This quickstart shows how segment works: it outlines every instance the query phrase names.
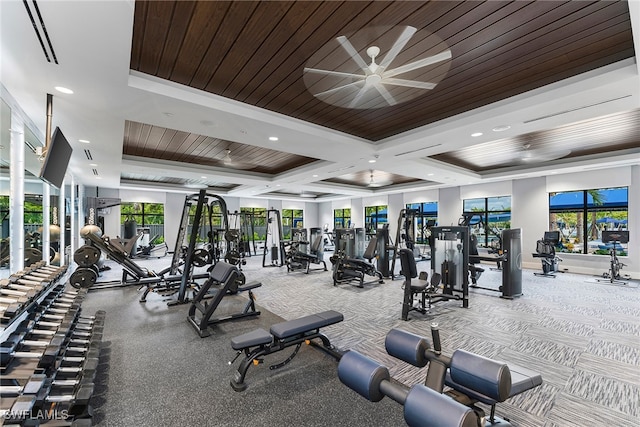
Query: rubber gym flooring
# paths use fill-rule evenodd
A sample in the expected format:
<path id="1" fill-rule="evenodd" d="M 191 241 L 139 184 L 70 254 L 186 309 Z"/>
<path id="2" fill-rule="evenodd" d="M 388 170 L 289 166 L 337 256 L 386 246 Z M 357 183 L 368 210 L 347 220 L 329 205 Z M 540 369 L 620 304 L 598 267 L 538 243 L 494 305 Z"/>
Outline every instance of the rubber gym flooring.
<path id="1" fill-rule="evenodd" d="M 554 279 L 534 276 L 532 270 L 523 271 L 523 296 L 514 300 L 500 299 L 497 292 L 472 290 L 468 310 L 455 300 L 436 304 L 426 316 L 412 311 L 409 322 L 401 321 L 402 280 L 385 280 L 384 284 L 367 285 L 362 289 L 349 285 L 332 286 L 331 272 L 287 273 L 285 268 L 261 268 L 261 254 L 248 258 L 244 271 L 248 281 L 261 281 L 263 286 L 254 290 L 261 316 L 216 325 L 210 337 L 200 338 L 186 320 L 188 305 L 168 307 L 160 295 L 151 294 L 145 304 L 138 302 L 141 293 L 136 286 L 90 292 L 82 306 L 86 315 L 101 309 L 107 312 L 96 392 L 93 400 L 95 425 L 106 426 L 403 426 L 402 407 L 388 399 L 372 404 L 341 384 L 336 375 L 336 360 L 306 345 L 289 365 L 271 372 L 267 367 L 288 357 L 290 349 L 268 356 L 267 363 L 249 368 L 247 377 L 248 389 L 238 394 L 228 385 L 238 361 L 232 367 L 227 364 L 235 355 L 229 344 L 231 338 L 259 327 L 267 329 L 271 324 L 330 309 L 344 313 L 345 321 L 323 329 L 334 345 L 343 350 L 355 349 L 388 366 L 392 375 L 407 384 L 423 382 L 426 373 L 389 357 L 384 350 L 384 336 L 394 326 L 428 337 L 431 321 L 439 324 L 445 355 L 459 348 L 534 369 L 542 374 L 543 385 L 498 405 L 497 415 L 509 418 L 514 425 L 555 427 L 596 425 L 637 426 L 640 421 L 640 294 L 637 281 L 623 287 L 594 282 L 590 276 L 565 273 Z M 220 309 L 232 313 L 241 309 L 246 299 L 239 295 L 225 298 Z M 478 285 L 498 288 L 501 274 L 487 267 Z M 167 266 L 170 258 L 135 261 L 143 266 L 157 271 Z M 117 264 L 107 261 L 112 268 L 100 280 L 119 278 L 121 269 Z M 428 263 L 418 263 L 418 270 L 428 270 Z"/>

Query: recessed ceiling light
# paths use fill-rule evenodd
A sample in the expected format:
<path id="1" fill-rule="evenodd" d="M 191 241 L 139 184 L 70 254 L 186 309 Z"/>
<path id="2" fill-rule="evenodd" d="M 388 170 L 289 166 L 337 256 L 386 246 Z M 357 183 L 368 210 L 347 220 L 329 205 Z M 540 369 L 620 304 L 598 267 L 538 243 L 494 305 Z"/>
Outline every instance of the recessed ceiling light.
<path id="1" fill-rule="evenodd" d="M 315 178 L 319 176 L 316 174 L 313 175 L 314 179 Z"/>
<path id="2" fill-rule="evenodd" d="M 66 94 L 72 94 L 74 93 L 73 90 L 60 86 L 56 86 L 55 89 L 60 92 Z"/>
<path id="3" fill-rule="evenodd" d="M 208 177 L 204 176 L 201 176 L 202 179 L 206 179 Z"/>
<path id="4" fill-rule="evenodd" d="M 476 132 L 474 133 L 473 134 L 472 132 L 471 137 L 478 137 L 483 135 L 483 133 L 481 132 Z"/>
<path id="5" fill-rule="evenodd" d="M 83 139 L 79 139 L 78 141 L 82 143 L 89 144 L 90 142 L 89 140 Z"/>
<path id="6" fill-rule="evenodd" d="M 167 117 L 172 117 L 174 114 L 170 112 L 163 112 L 162 114 L 166 116 Z"/>
<path id="7" fill-rule="evenodd" d="M 435 174 L 433 173 L 428 173 L 427 176 L 432 176 Z"/>
<path id="8" fill-rule="evenodd" d="M 279 139 L 278 137 L 272 136 L 268 138 L 270 139 L 268 140 L 273 141 L 278 141 Z"/>
<path id="9" fill-rule="evenodd" d="M 102 179 L 102 177 L 100 176 L 96 176 L 95 179 Z"/>
<path id="10" fill-rule="evenodd" d="M 367 162 L 372 163 L 376 163 L 376 160 L 375 159 L 371 159 Z"/>
<path id="11" fill-rule="evenodd" d="M 95 163 L 90 163 L 89 165 L 93 167 L 97 167 L 98 165 Z"/>
<path id="12" fill-rule="evenodd" d="M 280 187 L 282 185 L 280 184 L 276 184 L 276 187 Z"/>
<path id="13" fill-rule="evenodd" d="M 492 129 L 495 132 L 500 132 L 505 131 L 511 128 L 511 126 L 507 125 L 499 125 L 501 126 L 497 126 Z"/>

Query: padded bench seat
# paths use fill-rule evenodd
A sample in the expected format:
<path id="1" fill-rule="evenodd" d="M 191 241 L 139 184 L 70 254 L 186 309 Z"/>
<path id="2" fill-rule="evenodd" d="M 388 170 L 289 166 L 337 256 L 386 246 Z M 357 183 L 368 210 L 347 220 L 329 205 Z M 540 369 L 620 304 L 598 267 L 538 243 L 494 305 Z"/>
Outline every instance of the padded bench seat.
<path id="1" fill-rule="evenodd" d="M 282 350 L 291 346 L 296 346 L 294 352 L 284 361 L 269 368 L 276 369 L 290 362 L 296 354 L 302 343 L 306 342 L 316 345 L 312 340 L 317 338 L 322 341 L 321 349 L 339 359 L 342 355 L 336 351 L 330 343 L 327 337 L 320 333 L 320 328 L 340 322 L 344 319 L 342 314 L 333 310 L 323 312 L 271 325 L 270 332 L 260 328 L 233 338 L 230 346 L 240 354 L 246 354 L 230 384 L 235 391 L 242 391 L 246 389 L 244 381 L 248 368 L 252 365 L 262 363 L 262 357 Z"/>
<path id="2" fill-rule="evenodd" d="M 451 374 L 451 370 L 447 371 L 445 382 L 446 385 L 462 393 L 475 400 L 491 405 L 505 400 L 542 384 L 542 375 L 526 368 L 511 364 L 507 364 L 510 375 L 510 384 L 499 384 L 502 382 L 496 378 L 495 384 L 489 384 L 491 389 L 493 385 L 498 389 L 502 389 L 507 386 L 508 393 L 498 393 L 494 394 L 489 392 L 483 393 L 461 384 L 454 381 Z M 492 383 L 487 377 L 484 382 Z M 469 363 L 465 363 L 465 368 L 469 367 Z"/>
<path id="3" fill-rule="evenodd" d="M 344 319 L 342 314 L 333 310 L 329 310 L 323 312 L 288 321 L 282 322 L 271 326 L 270 331 L 277 339 L 285 339 L 298 334 L 317 329 L 337 323 Z"/>

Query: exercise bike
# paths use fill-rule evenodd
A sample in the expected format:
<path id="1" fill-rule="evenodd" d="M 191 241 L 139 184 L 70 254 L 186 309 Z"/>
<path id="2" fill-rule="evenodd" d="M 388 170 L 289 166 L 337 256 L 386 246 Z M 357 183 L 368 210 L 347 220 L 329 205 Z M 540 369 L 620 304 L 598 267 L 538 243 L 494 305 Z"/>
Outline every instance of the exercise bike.
<path id="1" fill-rule="evenodd" d="M 611 284 L 620 284 L 624 285 L 628 284 L 625 280 L 631 279 L 628 275 L 622 276 L 620 272 L 625 265 L 618 259 L 617 254 L 618 248 L 621 243 L 628 243 L 629 239 L 629 231 L 602 231 L 602 243 L 612 244 L 612 246 L 609 250 L 610 260 L 610 269 L 602 275 L 604 279 L 608 279 Z"/>

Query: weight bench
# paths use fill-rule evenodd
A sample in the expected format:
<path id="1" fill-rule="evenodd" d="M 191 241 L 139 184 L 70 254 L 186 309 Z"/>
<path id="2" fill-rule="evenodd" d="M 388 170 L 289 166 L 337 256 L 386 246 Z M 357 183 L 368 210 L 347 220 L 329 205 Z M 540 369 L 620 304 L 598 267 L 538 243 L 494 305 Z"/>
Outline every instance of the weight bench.
<path id="1" fill-rule="evenodd" d="M 385 345 L 388 354 L 417 367 L 423 367 L 429 364 L 425 385 L 438 392 L 444 392 L 444 384 L 452 389 L 443 393 L 479 413 L 484 412 L 475 405 L 478 401 L 491 406 L 491 412 L 488 421 L 490 425 L 498 424 L 502 427 L 511 426 L 508 422 L 495 416 L 495 405 L 542 384 L 542 378 L 540 374 L 516 365 L 511 365 L 463 350 L 455 350 L 450 358 L 441 354 L 441 346 L 437 325 L 432 325 L 434 349 L 432 351 L 427 340 L 415 334 L 393 328 L 386 336 Z"/>
<path id="2" fill-rule="evenodd" d="M 318 337 L 322 342 L 322 346 L 317 347 L 339 360 L 342 355 L 331 344 L 328 338 L 320 332 L 320 328 L 341 322 L 344 318 L 342 314 L 332 310 L 323 312 L 288 321 L 283 322 L 272 325 L 269 332 L 261 328 L 255 330 L 233 338 L 230 346 L 237 351 L 237 355 L 229 364 L 233 363 L 241 354 L 245 355 L 230 383 L 232 388 L 236 391 L 243 391 L 248 387 L 244 381 L 249 366 L 263 363 L 263 356 L 277 352 L 291 346 L 296 346 L 293 352 L 285 361 L 269 366 L 271 370 L 279 368 L 287 364 L 294 358 L 303 342 L 315 345 L 312 340 Z"/>
<path id="3" fill-rule="evenodd" d="M 188 319 L 190 323 L 196 330 L 201 338 L 210 335 L 208 327 L 213 324 L 246 317 L 259 315 L 261 311 L 256 311 L 255 300 L 252 290 L 263 285 L 260 283 L 251 283 L 244 285 L 238 285 L 244 277 L 236 266 L 220 260 L 211 271 L 207 280 L 202 286 L 194 298 L 190 307 L 188 314 Z M 225 315 L 215 318 L 211 318 L 222 300 L 227 295 L 245 291 L 248 291 L 249 300 L 240 313 Z M 212 285 L 220 286 L 212 293 L 209 292 Z M 202 315 L 198 318 L 196 315 L 198 311 Z"/>

